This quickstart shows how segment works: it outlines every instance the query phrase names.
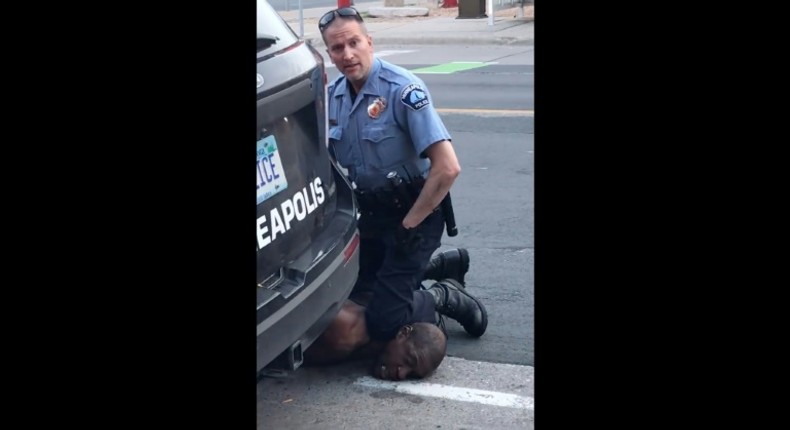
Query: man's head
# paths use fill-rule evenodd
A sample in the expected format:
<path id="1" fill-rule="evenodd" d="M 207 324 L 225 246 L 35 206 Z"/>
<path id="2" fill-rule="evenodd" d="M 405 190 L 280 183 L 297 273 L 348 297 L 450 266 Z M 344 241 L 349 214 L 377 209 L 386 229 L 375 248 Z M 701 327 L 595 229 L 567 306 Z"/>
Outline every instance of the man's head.
<path id="1" fill-rule="evenodd" d="M 443 332 L 436 325 L 428 323 L 416 323 L 401 328 L 394 339 L 389 342 L 384 351 L 376 362 L 373 372 L 375 376 L 381 379 L 396 380 L 402 380 L 408 378 L 423 378 L 433 372 L 442 361 L 446 353 L 446 338 Z"/>
<path id="2" fill-rule="evenodd" d="M 356 10 L 352 8 L 341 8 L 327 13 L 319 21 L 319 27 L 331 61 L 338 69 L 352 84 L 358 92 L 361 88 L 369 73 L 374 57 L 373 52 L 372 39 L 367 33 L 363 20 Z"/>

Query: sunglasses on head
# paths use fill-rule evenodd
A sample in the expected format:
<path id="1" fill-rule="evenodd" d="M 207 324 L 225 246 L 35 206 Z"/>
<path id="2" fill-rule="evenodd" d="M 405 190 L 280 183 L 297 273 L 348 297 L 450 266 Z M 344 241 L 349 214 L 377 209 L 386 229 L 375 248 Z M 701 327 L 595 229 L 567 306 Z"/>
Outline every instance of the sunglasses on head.
<path id="1" fill-rule="evenodd" d="M 323 15 L 319 21 L 319 29 L 322 33 L 328 25 L 334 20 L 336 16 L 351 17 L 355 17 L 356 21 L 362 22 L 363 20 L 361 16 L 357 10 L 353 8 L 349 7 L 345 7 L 330 11 Z"/>

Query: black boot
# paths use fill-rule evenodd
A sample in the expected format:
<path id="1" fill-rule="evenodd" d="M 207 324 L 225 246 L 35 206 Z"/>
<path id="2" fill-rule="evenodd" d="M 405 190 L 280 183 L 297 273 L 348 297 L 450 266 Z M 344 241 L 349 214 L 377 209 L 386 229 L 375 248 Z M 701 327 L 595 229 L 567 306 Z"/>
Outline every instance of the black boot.
<path id="1" fill-rule="evenodd" d="M 469 268 L 469 255 L 467 250 L 462 248 L 458 248 L 445 251 L 432 258 L 426 267 L 424 275 L 424 279 L 440 280 L 449 278 L 456 280 L 464 285 L 464 277 Z"/>
<path id="2" fill-rule="evenodd" d="M 426 290 L 432 294 L 436 303 L 435 310 L 440 313 L 456 320 L 463 326 L 467 333 L 473 336 L 478 337 L 483 335 L 487 327 L 487 313 L 484 306 L 475 298 L 466 292 L 464 286 L 453 279 L 445 279 L 434 284 Z"/>

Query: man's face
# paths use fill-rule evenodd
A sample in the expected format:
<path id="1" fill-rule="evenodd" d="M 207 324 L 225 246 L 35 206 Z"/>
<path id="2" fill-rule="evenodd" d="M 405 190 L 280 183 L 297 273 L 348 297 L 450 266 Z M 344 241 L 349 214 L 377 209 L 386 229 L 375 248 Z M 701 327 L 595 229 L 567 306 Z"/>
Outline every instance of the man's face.
<path id="1" fill-rule="evenodd" d="M 363 33 L 360 23 L 354 20 L 336 18 L 323 33 L 328 53 L 332 62 L 345 77 L 354 84 L 362 85 L 367 77 L 374 57 L 371 37 Z"/>
<path id="2" fill-rule="evenodd" d="M 420 377 L 426 373 L 423 368 L 422 364 L 415 353 L 412 343 L 408 339 L 408 334 L 412 328 L 403 327 L 399 332 L 397 336 L 386 345 L 385 349 L 376 362 L 373 372 L 375 376 L 381 379 L 392 380 L 402 380 L 412 377 Z"/>

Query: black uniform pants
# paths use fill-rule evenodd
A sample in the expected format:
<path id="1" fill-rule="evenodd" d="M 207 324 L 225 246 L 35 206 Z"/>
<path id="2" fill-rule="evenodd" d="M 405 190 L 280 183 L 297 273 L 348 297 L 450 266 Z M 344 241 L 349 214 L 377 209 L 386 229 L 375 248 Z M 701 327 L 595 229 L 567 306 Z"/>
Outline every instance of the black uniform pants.
<path id="1" fill-rule="evenodd" d="M 444 221 L 441 210 L 435 210 L 417 228 L 423 239 L 414 253 L 403 253 L 397 248 L 396 239 L 397 229 L 402 220 L 402 216 L 376 216 L 363 211 L 359 221 L 360 237 L 360 267 L 359 276 L 351 298 L 370 296 L 365 313 L 368 332 L 372 339 L 382 341 L 393 339 L 399 328 L 405 325 L 418 322 L 436 323 L 435 302 L 432 295 L 420 288 L 425 268 L 433 253 L 440 245 L 444 227 Z"/>

